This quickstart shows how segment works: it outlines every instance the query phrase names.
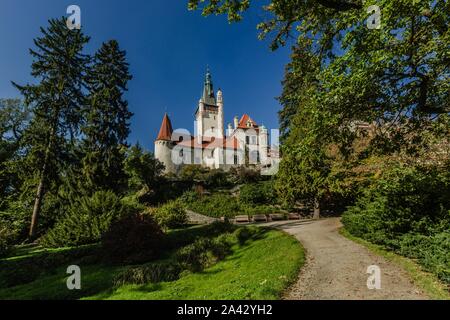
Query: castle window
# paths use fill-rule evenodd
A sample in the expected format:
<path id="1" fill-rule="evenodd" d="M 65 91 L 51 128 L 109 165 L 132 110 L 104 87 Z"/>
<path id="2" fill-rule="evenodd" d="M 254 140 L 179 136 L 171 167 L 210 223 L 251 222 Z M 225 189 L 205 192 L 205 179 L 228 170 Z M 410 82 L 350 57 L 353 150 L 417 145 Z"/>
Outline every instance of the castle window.
<path id="1" fill-rule="evenodd" d="M 234 155 L 234 165 L 238 165 L 238 159 L 239 161 L 238 156 L 238 155 Z"/>
<path id="2" fill-rule="evenodd" d="M 253 145 L 256 145 L 257 143 L 257 137 L 256 136 L 252 136 L 251 139 Z"/>
<path id="3" fill-rule="evenodd" d="M 179 157 L 184 157 L 184 151 L 185 150 L 181 149 L 179 155 L 181 156 Z"/>
<path id="4" fill-rule="evenodd" d="M 246 136 L 246 144 L 249 145 L 250 143 L 250 136 Z"/>

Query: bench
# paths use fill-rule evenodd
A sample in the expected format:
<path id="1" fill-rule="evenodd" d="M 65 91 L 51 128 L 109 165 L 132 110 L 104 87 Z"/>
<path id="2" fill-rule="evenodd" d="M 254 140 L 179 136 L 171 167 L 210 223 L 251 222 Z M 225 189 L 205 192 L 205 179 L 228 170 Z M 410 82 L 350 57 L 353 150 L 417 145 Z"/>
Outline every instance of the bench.
<path id="1" fill-rule="evenodd" d="M 271 214 L 270 216 L 272 221 L 277 221 L 286 219 L 284 218 L 286 217 L 282 214 Z"/>
<path id="2" fill-rule="evenodd" d="M 250 219 L 248 215 L 240 215 L 235 217 L 235 222 L 238 223 L 249 223 L 250 221 Z"/>
<path id="3" fill-rule="evenodd" d="M 296 213 L 289 213 L 288 215 L 288 219 L 291 220 L 300 220 L 300 215 Z"/>
<path id="4" fill-rule="evenodd" d="M 267 222 L 268 220 L 267 216 L 262 214 L 257 214 L 253 216 L 253 221 L 256 222 Z"/>

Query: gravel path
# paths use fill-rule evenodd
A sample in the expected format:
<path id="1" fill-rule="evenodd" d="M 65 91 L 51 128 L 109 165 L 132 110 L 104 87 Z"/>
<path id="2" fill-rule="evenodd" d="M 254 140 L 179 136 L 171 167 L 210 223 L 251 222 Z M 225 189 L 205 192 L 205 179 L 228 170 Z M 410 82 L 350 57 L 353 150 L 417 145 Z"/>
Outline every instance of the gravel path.
<path id="1" fill-rule="evenodd" d="M 414 286 L 405 271 L 385 259 L 370 252 L 364 247 L 351 241 L 340 235 L 338 231 L 341 226 L 340 219 L 333 218 L 324 220 L 314 221 L 279 222 L 270 224 L 293 235 L 301 242 L 307 251 L 307 262 L 300 273 L 298 281 L 285 293 L 284 300 L 316 300 L 320 299 L 337 300 L 346 299 L 351 300 L 392 299 L 396 300 L 413 299 L 427 299 L 426 295 Z M 372 265 L 378 265 L 381 270 L 381 290 L 368 290 L 367 285 L 368 276 L 367 268 Z"/>

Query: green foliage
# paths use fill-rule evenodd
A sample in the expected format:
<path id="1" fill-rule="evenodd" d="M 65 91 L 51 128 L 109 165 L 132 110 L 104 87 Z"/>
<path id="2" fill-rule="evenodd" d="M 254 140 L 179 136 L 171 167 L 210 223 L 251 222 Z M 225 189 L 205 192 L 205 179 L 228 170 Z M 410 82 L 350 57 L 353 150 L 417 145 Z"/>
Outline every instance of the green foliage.
<path id="1" fill-rule="evenodd" d="M 11 241 L 12 235 L 10 231 L 5 227 L 7 226 L 2 226 L 0 223 L 0 258 L 7 256 L 11 251 L 12 247 L 11 246 Z"/>
<path id="2" fill-rule="evenodd" d="M 155 188 L 164 169 L 164 165 L 157 160 L 152 153 L 145 152 L 139 144 L 137 144 L 128 149 L 124 162 L 125 170 L 129 177 L 128 185 L 131 190 L 138 191 L 143 188 L 147 188 L 151 191 Z"/>
<path id="3" fill-rule="evenodd" d="M 231 253 L 231 245 L 235 242 L 231 235 L 227 234 L 223 234 L 215 239 L 201 238 L 197 239 L 195 242 L 180 249 L 176 253 L 176 260 L 183 268 L 192 272 L 198 272 L 225 258 L 229 254 Z"/>
<path id="4" fill-rule="evenodd" d="M 233 218 L 237 213 L 241 212 L 241 209 L 237 199 L 227 194 L 221 193 L 216 193 L 209 196 L 200 196 L 196 201 L 192 202 L 186 203 L 186 206 L 193 211 L 202 214 L 209 216 L 218 218 L 223 217 Z"/>
<path id="5" fill-rule="evenodd" d="M 240 198 L 235 197 L 227 193 L 214 193 L 211 195 L 199 195 L 198 193 L 191 191 L 185 193 L 179 200 L 186 205 L 187 208 L 197 213 L 212 217 L 219 218 L 223 217 L 231 219 L 240 214 L 246 214 L 251 216 L 257 214 L 270 214 L 284 211 L 278 207 L 271 205 L 277 201 L 273 194 L 268 191 L 272 188 L 270 183 L 262 183 L 261 188 L 254 186 L 258 190 L 254 192 L 259 195 L 260 190 L 264 190 L 265 195 L 267 192 L 267 197 L 264 197 L 262 201 L 271 204 L 257 204 L 240 201 Z M 248 199 L 253 199 L 254 193 L 250 194 L 253 189 L 253 185 L 248 189 L 250 193 L 244 192 L 244 197 L 248 197 Z"/>
<path id="6" fill-rule="evenodd" d="M 117 193 L 123 192 L 126 185 L 127 179 L 124 169 L 124 146 L 129 133 L 130 120 L 133 114 L 128 110 L 128 102 L 122 97 L 127 88 L 128 81 L 132 79 L 128 70 L 129 66 L 126 60 L 126 52 L 120 50 L 119 45 L 115 39 L 103 44 L 95 55 L 93 65 L 88 69 L 87 82 L 89 91 L 88 102 L 84 112 L 85 120 L 81 128 L 83 135 L 82 152 L 83 176 L 91 190 L 113 190 Z"/>
<path id="7" fill-rule="evenodd" d="M 188 217 L 184 206 L 180 201 L 174 200 L 176 201 L 170 201 L 158 208 L 153 212 L 155 218 L 161 226 L 167 229 L 174 229 L 183 227 L 187 225 L 188 221 Z"/>
<path id="8" fill-rule="evenodd" d="M 255 229 L 251 229 L 246 227 L 243 227 L 238 229 L 233 233 L 240 245 L 244 245 L 254 234 Z"/>
<path id="9" fill-rule="evenodd" d="M 262 204 L 277 204 L 277 196 L 276 191 L 274 188 L 274 183 L 271 181 L 265 181 L 267 182 L 262 182 L 255 184 L 248 184 L 241 187 L 239 194 L 239 199 L 242 203 L 251 205 Z"/>
<path id="10" fill-rule="evenodd" d="M 88 265 L 99 262 L 98 253 L 95 247 L 90 246 L 86 246 L 75 249 L 66 249 L 55 252 L 46 252 L 33 256 L 7 260 L 0 260 L 0 288 L 7 288 L 29 283 L 33 282 L 41 276 L 54 274 L 57 269 L 62 266 L 66 268 L 71 264 L 79 264 Z"/>
<path id="11" fill-rule="evenodd" d="M 449 261 L 450 201 L 450 177 L 448 169 L 437 167 L 419 167 L 395 166 L 386 170 L 380 178 L 374 181 L 372 185 L 358 201 L 355 206 L 349 208 L 342 220 L 347 230 L 353 235 L 395 250 L 401 254 L 417 259 L 425 268 L 439 276 L 444 281 L 449 281 Z"/>
<path id="12" fill-rule="evenodd" d="M 137 209 L 125 205 L 115 194 L 110 191 L 99 191 L 90 196 L 83 196 L 74 200 L 67 209 L 67 213 L 59 219 L 55 226 L 40 240 L 41 244 L 47 247 L 58 247 L 77 246 L 99 242 L 103 234 L 109 229 L 112 222 L 128 214 L 132 213 Z"/>
<path id="13" fill-rule="evenodd" d="M 158 262 L 152 263 L 137 267 L 129 268 L 115 276 L 113 281 L 114 287 L 118 287 L 129 284 L 140 285 L 151 283 L 165 282 L 174 281 L 178 279 L 182 270 L 181 266 L 177 263 L 170 261 L 164 261 L 162 262 Z"/>
<path id="14" fill-rule="evenodd" d="M 216 189 L 214 188 L 230 187 L 231 183 L 229 174 L 221 169 L 212 169 L 204 167 L 197 165 L 187 165 L 183 166 L 179 174 L 180 179 L 184 181 L 195 182 L 196 184 L 200 184 L 207 188 Z"/>
<path id="15" fill-rule="evenodd" d="M 152 217 L 146 214 L 131 214 L 119 219 L 112 223 L 108 230 L 102 236 L 101 242 L 104 255 L 107 261 L 117 264 L 134 264 L 147 262 L 158 257 L 163 250 L 161 245 L 164 235 L 160 227 Z"/>
<path id="16" fill-rule="evenodd" d="M 58 20 L 50 19 L 48 29 L 41 28 L 42 36 L 34 40 L 35 48 L 29 51 L 32 57 L 31 74 L 35 79 L 34 84 L 28 84 L 23 86 L 13 83 L 24 97 L 24 104 L 30 107 L 31 119 L 20 140 L 20 147 L 25 151 L 21 168 L 20 176 L 24 181 L 21 192 L 34 192 L 36 196 L 30 233 L 31 238 L 36 237 L 38 219 L 40 214 L 40 208 L 45 192 L 51 190 L 54 184 L 58 184 L 63 172 L 76 162 L 73 156 L 74 148 L 74 141 L 79 135 L 79 129 L 83 119 L 81 110 L 85 102 L 84 92 L 86 69 L 90 61 L 89 57 L 82 53 L 84 47 L 90 39 L 79 30 L 68 30 L 65 17 Z M 26 190 L 32 188 L 37 191 Z"/>

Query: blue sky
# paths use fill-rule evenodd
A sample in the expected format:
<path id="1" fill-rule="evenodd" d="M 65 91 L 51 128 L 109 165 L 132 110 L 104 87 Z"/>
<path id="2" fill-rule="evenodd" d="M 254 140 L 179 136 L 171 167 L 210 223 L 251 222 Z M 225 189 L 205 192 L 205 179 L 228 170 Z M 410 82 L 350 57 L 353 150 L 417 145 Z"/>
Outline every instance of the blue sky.
<path id="1" fill-rule="evenodd" d="M 27 50 L 34 45 L 32 39 L 40 35 L 39 28 L 47 25 L 47 19 L 65 16 L 66 8 L 72 4 L 80 5 L 82 12 L 82 29 L 92 38 L 85 52 L 93 53 L 105 41 L 112 39 L 118 40 L 122 49 L 126 49 L 131 72 L 134 78 L 129 84 L 127 96 L 131 110 L 134 114 L 129 142 L 134 143 L 138 141 L 149 150 L 153 150 L 153 146 L 164 112 L 169 112 L 174 128 L 185 128 L 193 132 L 193 116 L 201 94 L 206 65 L 210 66 L 216 91 L 219 87 L 224 91 L 225 109 L 225 126 L 236 115 L 247 113 L 256 121 L 274 129 L 278 127 L 277 114 L 280 107 L 275 99 L 280 93 L 284 67 L 289 58 L 289 50 L 285 48 L 271 53 L 268 41 L 258 41 L 256 24 L 262 20 L 259 10 L 249 11 L 242 22 L 230 25 L 225 16 L 202 17 L 199 11 L 187 11 L 187 0 L 74 0 L 70 1 L 56 0 L 2 0 L 0 8 L 0 98 L 19 97 L 18 92 L 10 84 L 11 79 L 19 83 L 33 82 L 30 73 L 31 59 Z"/>

